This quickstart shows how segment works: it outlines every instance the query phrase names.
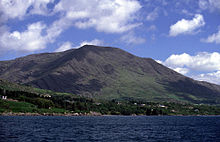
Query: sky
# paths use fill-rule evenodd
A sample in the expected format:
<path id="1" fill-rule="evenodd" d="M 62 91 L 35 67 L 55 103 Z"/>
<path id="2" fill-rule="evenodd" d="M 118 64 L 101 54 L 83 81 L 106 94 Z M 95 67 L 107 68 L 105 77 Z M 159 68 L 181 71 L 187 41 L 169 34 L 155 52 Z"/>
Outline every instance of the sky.
<path id="1" fill-rule="evenodd" d="M 0 0 L 0 60 L 9 60 L 32 54 L 48 52 L 60 52 L 74 48 L 78 48 L 84 45 L 89 44 L 103 46 L 108 46 L 120 48 L 137 56 L 141 57 L 152 58 L 158 62 L 182 74 L 197 80 L 205 81 L 220 84 L 220 0 Z"/>

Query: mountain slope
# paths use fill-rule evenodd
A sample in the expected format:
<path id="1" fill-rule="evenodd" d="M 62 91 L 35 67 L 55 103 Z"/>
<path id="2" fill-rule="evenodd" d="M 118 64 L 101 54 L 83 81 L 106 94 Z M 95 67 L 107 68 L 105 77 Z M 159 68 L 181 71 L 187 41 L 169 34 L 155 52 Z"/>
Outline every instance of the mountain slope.
<path id="1" fill-rule="evenodd" d="M 31 55 L 24 57 L 9 61 L 0 61 L 0 78 L 8 80 L 12 82 L 27 84 L 38 88 L 47 89 L 59 92 L 67 92 L 71 93 L 99 99 L 127 99 L 131 98 L 138 99 L 142 99 L 152 101 L 183 101 L 195 103 L 220 103 L 220 86 L 205 82 L 200 82 L 184 76 L 160 64 L 149 58 L 139 58 L 118 48 L 106 47 L 100 47 L 87 45 L 78 49 L 74 49 L 58 53 L 48 53 Z"/>

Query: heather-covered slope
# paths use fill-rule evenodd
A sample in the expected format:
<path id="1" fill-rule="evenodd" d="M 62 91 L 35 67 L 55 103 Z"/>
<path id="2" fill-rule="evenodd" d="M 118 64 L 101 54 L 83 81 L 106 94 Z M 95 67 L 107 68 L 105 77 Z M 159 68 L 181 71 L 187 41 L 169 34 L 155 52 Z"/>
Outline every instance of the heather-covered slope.
<path id="1" fill-rule="evenodd" d="M 220 86 L 204 82 L 199 82 L 184 76 L 164 66 L 149 58 L 139 58 L 120 49 L 108 47 L 100 47 L 87 45 L 78 49 L 74 49 L 58 53 L 48 53 L 32 55 L 9 61 L 0 61 L 0 77 L 9 81 L 31 85 L 38 88 L 47 89 L 59 92 L 69 92 L 74 94 L 86 96 L 99 99 L 126 99 L 131 98 L 138 99 L 142 99 L 150 101 L 185 101 L 195 103 L 220 103 Z"/>

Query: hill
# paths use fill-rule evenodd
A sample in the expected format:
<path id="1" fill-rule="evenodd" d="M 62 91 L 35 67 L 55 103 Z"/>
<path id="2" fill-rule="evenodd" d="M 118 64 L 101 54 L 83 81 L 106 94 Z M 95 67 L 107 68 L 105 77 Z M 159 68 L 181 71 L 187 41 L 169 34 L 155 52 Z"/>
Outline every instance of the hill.
<path id="1" fill-rule="evenodd" d="M 138 99 L 148 101 L 166 101 L 164 102 L 172 101 L 197 103 L 216 104 L 220 104 L 220 86 L 205 82 L 196 81 L 190 78 L 184 76 L 164 66 L 149 58 L 140 58 L 117 48 L 92 46 L 93 45 L 87 45 L 77 49 L 72 49 L 64 52 L 36 54 L 23 57 L 8 61 L 0 61 L 0 78 L 2 78 L 12 82 L 24 84 L 43 89 L 46 89 L 58 92 L 64 92 L 76 94 L 80 96 L 84 96 L 102 100 L 110 100 L 115 99 L 119 100 Z"/>

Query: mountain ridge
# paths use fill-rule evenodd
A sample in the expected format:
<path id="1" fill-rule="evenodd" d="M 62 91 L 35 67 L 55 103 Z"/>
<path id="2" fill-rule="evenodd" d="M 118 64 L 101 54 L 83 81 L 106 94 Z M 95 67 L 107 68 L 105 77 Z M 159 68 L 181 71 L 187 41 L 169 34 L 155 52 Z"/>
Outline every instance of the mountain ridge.
<path id="1" fill-rule="evenodd" d="M 65 92 L 100 99 L 120 99 L 135 98 L 153 101 L 183 101 L 195 103 L 220 103 L 220 86 L 206 82 L 200 82 L 184 76 L 158 63 L 150 58 L 141 58 L 124 51 L 118 48 L 94 46 L 90 45 L 86 45 L 78 49 L 73 49 L 62 52 L 50 53 L 34 54 L 8 61 L 0 61 L 0 78 L 2 78 L 16 83 L 20 83 L 43 89 L 47 89 L 59 92 Z"/>

